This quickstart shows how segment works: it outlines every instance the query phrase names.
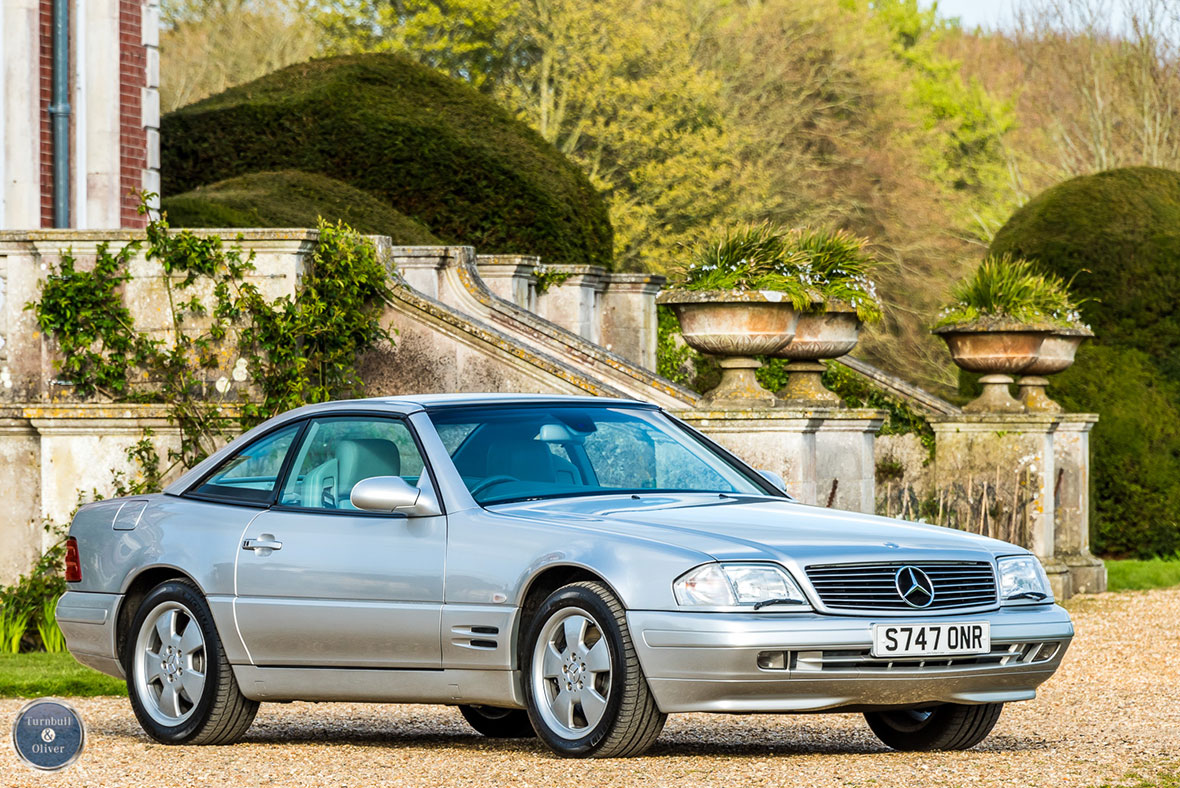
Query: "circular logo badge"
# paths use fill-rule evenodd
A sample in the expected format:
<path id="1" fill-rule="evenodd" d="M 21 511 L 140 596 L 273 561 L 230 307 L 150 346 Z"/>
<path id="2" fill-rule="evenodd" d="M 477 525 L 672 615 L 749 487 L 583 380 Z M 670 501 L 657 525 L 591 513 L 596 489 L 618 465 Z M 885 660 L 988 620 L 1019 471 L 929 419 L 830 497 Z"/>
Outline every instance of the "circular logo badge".
<path id="1" fill-rule="evenodd" d="M 12 739 L 17 755 L 31 767 L 44 771 L 56 771 L 68 767 L 81 755 L 85 742 L 85 731 L 81 717 L 73 707 L 62 701 L 49 698 L 42 698 L 28 703 L 19 711 L 13 727 Z"/>

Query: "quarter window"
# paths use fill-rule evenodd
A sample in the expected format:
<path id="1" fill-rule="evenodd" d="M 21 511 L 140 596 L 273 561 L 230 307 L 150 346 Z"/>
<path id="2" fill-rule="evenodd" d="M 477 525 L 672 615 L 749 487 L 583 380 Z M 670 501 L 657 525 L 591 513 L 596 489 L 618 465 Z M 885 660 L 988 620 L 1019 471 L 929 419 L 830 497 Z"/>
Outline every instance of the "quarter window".
<path id="1" fill-rule="evenodd" d="M 191 492 L 196 494 L 245 503 L 270 503 L 283 463 L 302 425 L 297 424 L 281 429 L 253 442 L 227 460 Z"/>
<path id="2" fill-rule="evenodd" d="M 416 487 L 424 470 L 424 462 L 407 425 L 400 420 L 377 418 L 350 418 L 332 417 L 312 420 L 299 449 L 280 499 L 282 505 L 319 509 L 356 510 L 350 500 L 350 492 L 357 482 L 374 476 L 399 476 Z"/>

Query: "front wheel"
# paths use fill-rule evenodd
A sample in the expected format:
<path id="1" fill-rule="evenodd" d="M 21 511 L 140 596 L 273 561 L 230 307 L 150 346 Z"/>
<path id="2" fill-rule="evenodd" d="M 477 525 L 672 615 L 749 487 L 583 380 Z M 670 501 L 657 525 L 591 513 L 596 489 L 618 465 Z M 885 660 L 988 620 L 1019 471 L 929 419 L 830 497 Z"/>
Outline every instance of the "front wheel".
<path id="1" fill-rule="evenodd" d="M 562 587 L 549 596 L 538 610 L 525 641 L 524 688 L 528 713 L 537 734 L 556 754 L 571 757 L 621 757 L 641 754 L 653 744 L 662 729 L 667 716 L 659 711 L 640 667 L 625 618 L 624 608 L 608 587 L 599 582 L 579 582 Z"/>
<path id="2" fill-rule="evenodd" d="M 971 748 L 985 739 L 994 727 L 1002 710 L 1002 703 L 976 705 L 944 704 L 926 709 L 906 709 L 864 713 L 867 723 L 877 737 L 890 748 L 903 751 L 962 750 Z"/>
<path id="3" fill-rule="evenodd" d="M 227 744 L 237 740 L 250 726 L 260 704 L 242 696 L 225 655 L 208 606 L 198 589 L 187 581 L 172 580 L 161 584 L 147 594 L 134 617 L 123 657 L 131 705 L 142 727 L 156 741 L 167 744 Z"/>

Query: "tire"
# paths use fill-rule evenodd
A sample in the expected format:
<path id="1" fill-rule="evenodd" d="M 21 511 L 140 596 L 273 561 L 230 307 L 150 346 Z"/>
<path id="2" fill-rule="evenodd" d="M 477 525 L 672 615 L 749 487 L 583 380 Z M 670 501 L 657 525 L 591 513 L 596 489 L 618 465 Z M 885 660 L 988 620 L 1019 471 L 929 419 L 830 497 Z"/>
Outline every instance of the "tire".
<path id="1" fill-rule="evenodd" d="M 459 710 L 466 721 L 479 733 L 490 738 L 532 738 L 536 735 L 533 729 L 527 712 L 519 709 L 507 709 L 476 705 L 460 705 Z"/>
<path id="2" fill-rule="evenodd" d="M 659 711 L 643 674 L 628 629 L 623 606 L 606 585 L 599 582 L 577 582 L 558 589 L 543 602 L 533 619 L 523 645 L 523 683 L 528 715 L 539 738 L 557 754 L 566 757 L 624 757 L 642 754 L 655 742 L 663 727 L 667 716 Z"/>
<path id="3" fill-rule="evenodd" d="M 125 647 L 123 659 L 131 705 L 140 724 L 150 737 L 163 744 L 229 744 L 239 739 L 251 725 L 259 706 L 258 702 L 247 699 L 242 695 L 226 657 L 208 605 L 198 589 L 187 580 L 171 580 L 157 586 L 147 594 L 134 616 Z"/>
<path id="4" fill-rule="evenodd" d="M 922 710 L 907 709 L 864 713 L 867 723 L 877 737 L 891 749 L 902 751 L 965 750 L 977 745 L 987 737 L 995 726 L 1003 707 L 1002 703 L 975 705 L 945 704 Z"/>

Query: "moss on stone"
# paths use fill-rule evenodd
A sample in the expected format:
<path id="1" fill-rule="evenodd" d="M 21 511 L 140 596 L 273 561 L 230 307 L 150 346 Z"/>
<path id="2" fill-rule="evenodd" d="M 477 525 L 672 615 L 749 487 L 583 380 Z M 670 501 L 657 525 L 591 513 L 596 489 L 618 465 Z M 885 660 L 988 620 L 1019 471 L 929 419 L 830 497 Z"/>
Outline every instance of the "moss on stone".
<path id="1" fill-rule="evenodd" d="M 315 227 L 319 216 L 330 222 L 343 221 L 362 234 L 389 235 L 395 245 L 433 245 L 441 243 L 423 224 L 394 210 L 379 198 L 334 179 L 319 175 L 294 171 L 256 173 L 235 177 L 162 199 L 162 207 L 173 227 Z"/>
<path id="2" fill-rule="evenodd" d="M 539 135 L 470 87 L 395 54 L 369 54 L 322 59 L 295 65 L 167 114 L 162 121 L 162 191 L 165 196 L 179 195 L 199 187 L 256 171 L 297 170 L 332 177 L 376 196 L 401 213 L 417 218 L 444 242 L 470 244 L 485 253 L 539 254 L 549 263 L 611 264 L 612 233 L 605 202 L 579 169 Z"/>

